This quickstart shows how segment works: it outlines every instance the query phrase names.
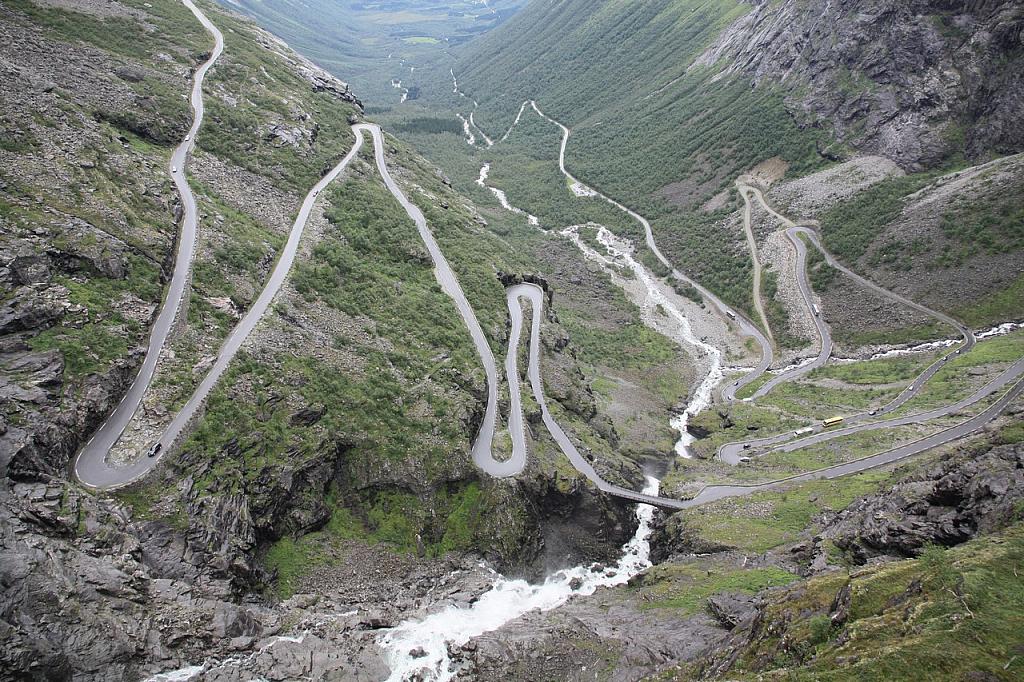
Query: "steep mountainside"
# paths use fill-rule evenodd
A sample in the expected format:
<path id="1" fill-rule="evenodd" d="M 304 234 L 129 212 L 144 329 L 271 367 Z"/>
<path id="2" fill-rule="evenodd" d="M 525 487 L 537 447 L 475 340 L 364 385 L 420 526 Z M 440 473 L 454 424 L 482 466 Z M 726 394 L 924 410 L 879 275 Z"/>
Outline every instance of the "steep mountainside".
<path id="1" fill-rule="evenodd" d="M 1019 73 L 1023 57 L 1021 6 L 1015 2 L 943 3 L 803 2 L 655 1 L 642 4 L 538 1 L 462 52 L 454 68 L 462 90 L 480 103 L 475 121 L 493 135 L 508 127 L 524 99 L 537 99 L 547 112 L 573 129 L 566 162 L 576 175 L 651 218 L 662 248 L 674 262 L 735 304 L 754 314 L 742 230 L 724 217 L 734 179 L 769 160 L 789 178 L 857 154 L 872 153 L 892 159 L 908 172 L 978 163 L 1022 150 L 1019 121 L 1024 113 Z M 965 248 L 970 238 L 953 235 L 952 251 Z M 1006 281 L 986 281 L 980 286 L 990 292 Z M 948 287 L 958 274 L 950 270 L 941 282 Z M 973 198 L 966 191 L 958 201 L 969 206 Z"/>
<path id="2" fill-rule="evenodd" d="M 1005 0 L 882 2 L 878 0 L 387 0 L 383 2 L 251 0 L 0 0 L 0 679 L 175 682 L 265 679 L 417 680 L 955 679 L 1009 682 L 1024 672 L 1024 255 L 1021 3 Z M 350 74 L 399 103 L 365 108 Z M 307 47 L 316 64 L 237 12 L 239 8 Z"/>
<path id="3" fill-rule="evenodd" d="M 782 3 L 756 2 L 753 10 L 728 27 L 690 68 L 710 67 L 725 74 L 740 73 L 751 76 L 753 84 L 785 83 L 787 107 L 802 124 L 830 128 L 837 141 L 863 152 L 883 154 L 910 170 L 928 168 L 956 154 L 976 161 L 1024 149 L 1024 134 L 1019 123 L 1024 112 L 1024 85 L 1018 75 L 1024 67 L 1024 8 L 1019 3 L 983 0 L 962 3 L 934 0 L 897 3 L 854 0 L 822 3 L 791 0 Z"/>
<path id="4" fill-rule="evenodd" d="M 531 575 L 587 557 L 610 561 L 637 524 L 631 506 L 597 493 L 540 428 L 536 404 L 528 403 L 530 466 L 517 480 L 484 479 L 468 453 L 482 416 L 483 375 L 453 301 L 438 286 L 420 235 L 382 183 L 368 150 L 323 192 L 304 235 L 290 280 L 215 390 L 188 440 L 147 478 L 128 489 L 94 495 L 71 480 L 70 459 L 121 398 L 134 377 L 173 262 L 180 207 L 168 174 L 171 151 L 188 130 L 190 77 L 213 43 L 187 7 L 177 2 L 16 0 L 0 4 L 5 76 L 0 181 L 0 456 L 5 478 L 0 494 L 0 626 L 4 675 L 129 679 L 255 646 L 310 603 L 273 604 L 299 590 L 332 595 L 338 613 L 357 607 L 363 615 L 344 626 L 352 674 L 384 677 L 381 661 L 357 654 L 377 637 L 374 629 L 419 606 L 483 588 L 482 556 L 509 570 Z M 199 207 L 198 241 L 186 301 L 135 420 L 110 456 L 117 463 L 142 456 L 217 358 L 221 343 L 257 296 L 277 259 L 303 195 L 352 147 L 361 104 L 346 86 L 246 20 L 203 1 L 200 6 L 225 35 L 225 50 L 204 82 L 205 117 L 186 171 Z M 605 280 L 578 279 L 583 259 L 554 249 L 542 234 L 508 236 L 504 215 L 484 217 L 435 167 L 389 136 L 385 152 L 394 177 L 425 215 L 472 302 L 496 356 L 503 357 L 508 331 L 503 279 L 528 275 L 551 291 L 543 344 L 554 409 L 605 478 L 639 489 L 642 461 L 671 452 L 672 434 L 663 416 L 687 392 L 673 344 L 642 329 L 637 309 L 608 292 Z M 636 358 L 620 370 L 634 382 L 623 390 L 657 406 L 639 419 L 611 413 L 590 387 L 595 366 L 619 340 L 637 345 Z M 563 311 L 572 321 L 597 314 L 602 325 L 599 343 L 574 342 L 558 319 Z M 571 287 L 578 304 L 562 306 L 559 296 Z M 501 455 L 510 447 L 503 432 L 495 446 Z M 112 636 L 87 647 L 97 630 Z"/>

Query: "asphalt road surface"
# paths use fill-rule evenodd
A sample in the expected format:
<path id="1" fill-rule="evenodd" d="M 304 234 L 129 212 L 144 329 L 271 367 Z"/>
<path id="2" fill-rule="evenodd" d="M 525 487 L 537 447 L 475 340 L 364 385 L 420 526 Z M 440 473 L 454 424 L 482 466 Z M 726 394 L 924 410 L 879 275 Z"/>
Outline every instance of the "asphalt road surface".
<path id="1" fill-rule="evenodd" d="M 222 34 L 190 0 L 182 0 L 214 38 L 215 44 L 209 59 L 196 70 L 191 95 L 191 103 L 194 113 L 193 123 L 186 138 L 173 152 L 168 170 L 180 197 L 183 213 L 174 270 L 160 311 L 153 325 L 144 361 L 134 381 L 120 403 L 77 455 L 74 467 L 75 474 L 83 484 L 94 487 L 104 487 L 134 479 L 149 470 L 154 462 L 140 462 L 129 471 L 110 467 L 105 460 L 107 454 L 121 436 L 136 412 L 152 380 L 161 351 L 174 324 L 188 281 L 195 247 L 198 219 L 195 199 L 185 177 L 185 167 L 196 135 L 202 123 L 204 115 L 202 88 L 205 75 L 222 53 L 224 44 Z"/>
<path id="2" fill-rule="evenodd" d="M 514 475 L 522 471 L 526 463 L 525 446 L 506 461 L 496 459 L 491 452 L 497 416 L 497 368 L 493 354 L 475 314 L 444 255 L 433 236 L 420 209 L 409 201 L 390 175 L 384 153 L 383 135 L 379 127 L 372 124 L 360 124 L 354 127 L 358 132 L 367 131 L 371 134 L 375 148 L 375 158 L 378 170 L 389 190 L 417 226 L 420 235 L 434 263 L 436 278 L 442 289 L 453 301 L 468 330 L 482 362 L 487 380 L 488 395 L 483 422 L 472 449 L 473 460 L 478 467 L 492 476 L 503 477 Z"/>

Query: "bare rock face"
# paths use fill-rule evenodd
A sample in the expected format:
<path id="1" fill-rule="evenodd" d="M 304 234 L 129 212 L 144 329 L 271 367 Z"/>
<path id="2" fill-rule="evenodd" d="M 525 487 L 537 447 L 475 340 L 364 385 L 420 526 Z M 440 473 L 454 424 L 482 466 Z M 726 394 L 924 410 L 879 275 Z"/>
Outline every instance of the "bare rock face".
<path id="1" fill-rule="evenodd" d="M 1024 497 L 1024 444 L 997 446 L 978 457 L 957 457 L 937 464 L 920 474 L 903 480 L 887 492 L 860 500 L 842 512 L 820 534 L 832 540 L 836 546 L 848 552 L 859 564 L 878 556 L 912 557 L 928 544 L 951 546 L 967 541 L 978 534 L 993 531 L 1009 522 L 1014 516 L 1016 507 Z"/>
<path id="2" fill-rule="evenodd" d="M 926 167 L 959 150 L 976 159 L 988 153 L 1012 153 L 1024 149 L 1024 129 L 1018 124 L 1024 113 L 1024 83 L 1019 76 L 1024 68 L 1024 6 L 1013 0 L 977 0 L 960 4 L 945 0 L 916 0 L 895 3 L 884 0 L 841 0 L 813 2 L 790 0 L 780 3 L 760 0 L 752 11 L 733 24 L 690 68 L 728 63 L 727 71 L 750 75 L 756 85 L 782 85 L 788 93 L 787 104 L 796 117 L 811 126 L 831 126 L 838 140 L 856 147 L 861 152 L 882 154 L 913 170 Z"/>

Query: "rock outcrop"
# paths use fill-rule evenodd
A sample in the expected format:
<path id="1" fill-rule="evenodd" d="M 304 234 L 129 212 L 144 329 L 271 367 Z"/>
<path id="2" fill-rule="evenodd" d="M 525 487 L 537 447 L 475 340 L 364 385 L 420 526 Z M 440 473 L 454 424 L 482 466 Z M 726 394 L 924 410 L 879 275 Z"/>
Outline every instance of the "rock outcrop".
<path id="1" fill-rule="evenodd" d="M 885 492 L 861 499 L 842 511 L 820 533 L 820 537 L 829 539 L 859 564 L 878 556 L 913 557 L 929 544 L 950 546 L 962 543 L 978 535 L 996 530 L 1013 520 L 1024 497 L 1024 444 L 996 446 L 981 455 L 962 454 L 934 465 L 922 472 L 901 481 Z"/>
<path id="2" fill-rule="evenodd" d="M 884 0 L 847 0 L 811 2 L 755 0 L 755 8 L 724 31 L 690 69 L 706 66 L 724 67 L 726 72 L 748 74 L 757 86 L 786 88 L 789 111 L 806 125 L 831 128 L 837 139 L 864 152 L 884 155 L 913 170 L 927 167 L 958 151 L 978 160 L 989 154 L 1006 154 L 1024 150 L 1024 129 L 1018 124 L 1024 115 L 1024 82 L 1018 77 L 1024 67 L 1024 7 L 1013 0 L 977 0 L 960 4 L 946 0 L 917 0 L 895 3 Z M 836 156 L 838 149 L 820 151 Z"/>

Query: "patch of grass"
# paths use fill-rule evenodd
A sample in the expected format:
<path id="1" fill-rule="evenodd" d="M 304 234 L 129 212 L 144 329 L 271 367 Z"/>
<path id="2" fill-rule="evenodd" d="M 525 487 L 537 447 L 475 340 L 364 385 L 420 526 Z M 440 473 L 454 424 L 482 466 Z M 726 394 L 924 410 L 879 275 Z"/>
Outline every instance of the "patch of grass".
<path id="1" fill-rule="evenodd" d="M 765 309 L 768 322 L 771 327 L 774 340 L 781 348 L 794 349 L 805 348 L 810 344 L 809 339 L 794 335 L 789 332 L 789 313 L 777 296 L 778 292 L 778 272 L 769 270 L 762 273 L 762 297 L 766 304 Z"/>
<path id="2" fill-rule="evenodd" d="M 997 194 L 983 205 L 966 204 L 955 207 L 943 215 L 940 226 L 945 236 L 959 246 L 949 246 L 939 259 L 939 266 L 952 266 L 960 264 L 977 253 L 992 253 L 1024 249 L 1024 210 L 1014 192 Z"/>
<path id="3" fill-rule="evenodd" d="M 821 215 L 821 230 L 825 247 L 844 263 L 854 263 L 865 254 L 870 246 L 877 240 L 888 225 L 897 219 L 903 209 L 905 197 L 927 185 L 935 177 L 935 173 L 888 178 L 857 194 L 852 198 L 833 207 Z"/>
<path id="4" fill-rule="evenodd" d="M 924 342 L 957 336 L 954 329 L 936 320 L 924 323 L 905 326 L 906 327 L 855 331 L 841 328 L 833 331 L 834 336 L 838 342 L 853 348 L 875 345 L 900 345 Z"/>
<path id="5" fill-rule="evenodd" d="M 1003 680 L 1018 679 L 1024 667 L 1020 657 L 1020 634 L 1024 621 L 1024 584 L 1020 579 L 1020 567 L 1024 557 L 1024 530 L 1020 524 L 998 534 L 974 540 L 949 550 L 930 549 L 920 558 L 867 567 L 850 575 L 831 574 L 798 583 L 788 590 L 776 593 L 762 617 L 768 625 L 742 653 L 730 675 L 738 679 L 777 679 L 840 682 L 872 679 L 899 680 L 989 678 Z M 828 614 L 836 592 L 848 581 L 852 592 L 850 617 L 836 637 L 814 644 L 822 628 L 811 614 Z M 778 655 L 781 640 L 789 642 L 790 657 Z"/>
<path id="6" fill-rule="evenodd" d="M 908 382 L 915 378 L 935 360 L 937 355 L 933 353 L 911 355 L 844 363 L 833 363 L 813 370 L 807 375 L 807 379 L 835 379 L 849 384 L 870 386 L 880 384 L 890 384 L 900 382 Z"/>
<path id="7" fill-rule="evenodd" d="M 1010 320 L 1019 320 L 1024 319 L 1024 273 L 1006 287 L 958 309 L 955 312 L 959 319 L 974 327 L 982 327 L 986 325 L 1001 323 Z"/>
<path id="8" fill-rule="evenodd" d="M 723 418 L 717 410 L 706 410 L 690 420 L 690 425 L 696 428 L 707 430 L 710 434 L 694 443 L 695 452 L 706 458 L 714 457 L 719 447 L 725 443 L 772 435 L 806 426 L 806 421 L 796 419 L 779 411 L 752 403 L 734 402 L 722 410 L 727 416 Z"/>
<path id="9" fill-rule="evenodd" d="M 783 491 L 771 491 L 715 503 L 680 513 L 680 521 L 707 540 L 746 551 L 761 552 L 796 540 L 802 532 L 812 526 L 813 519 L 825 510 L 841 510 L 860 497 L 874 492 L 892 475 L 882 471 L 870 471 L 839 479 L 805 482 Z"/>
<path id="10" fill-rule="evenodd" d="M 297 589 L 302 579 L 314 569 L 336 558 L 346 542 L 355 541 L 384 544 L 396 552 L 409 553 L 421 550 L 429 556 L 442 556 L 447 553 L 470 550 L 478 540 L 477 534 L 483 532 L 482 513 L 485 500 L 479 483 L 472 482 L 443 485 L 426 499 L 402 490 L 392 489 L 369 492 L 360 495 L 358 509 L 342 506 L 342 495 L 334 488 L 328 496 L 328 503 L 332 509 L 330 520 L 321 530 L 299 537 L 286 536 L 272 544 L 263 557 L 264 566 L 278 575 L 273 588 L 278 597 L 287 598 Z"/>
<path id="11" fill-rule="evenodd" d="M 900 408 L 898 414 L 910 413 L 947 403 L 952 402 L 973 392 L 979 382 L 969 373 L 971 369 L 989 367 L 994 369 L 1000 365 L 1013 362 L 1024 357 L 1024 329 L 1009 334 L 979 341 L 972 350 L 952 359 L 933 376 L 917 395 Z"/>
<path id="12" fill-rule="evenodd" d="M 28 0 L 7 0 L 6 5 L 26 15 L 35 23 L 44 26 L 68 42 L 79 41 L 127 57 L 138 59 L 149 59 L 159 51 L 180 56 L 181 46 L 197 48 L 208 35 L 187 8 L 170 3 L 145 3 L 145 9 L 151 21 L 155 20 L 161 29 L 173 30 L 147 30 L 146 26 L 136 18 L 116 16 L 100 17 L 63 8 L 50 7 L 36 4 Z"/>
<path id="13" fill-rule="evenodd" d="M 588 361 L 618 369 L 637 369 L 652 365 L 667 362 L 677 357 L 679 350 L 668 339 L 640 322 L 635 322 L 616 329 L 602 329 L 588 325 L 578 318 L 571 315 L 565 315 L 562 320 L 577 347 L 581 349 Z"/>
<path id="14" fill-rule="evenodd" d="M 1024 442 L 1024 421 L 1015 421 L 1004 426 L 995 434 L 994 441 L 997 444 L 1015 444 Z"/>
<path id="15" fill-rule="evenodd" d="M 777 567 L 742 569 L 723 569 L 717 566 L 709 569 L 699 564 L 682 564 L 665 563 L 656 566 L 645 572 L 634 588 L 645 592 L 650 600 L 642 602 L 641 609 L 673 609 L 678 611 L 680 616 L 691 615 L 704 607 L 708 597 L 724 592 L 753 594 L 766 588 L 785 585 L 797 580 L 797 576 Z"/>
<path id="16" fill-rule="evenodd" d="M 769 468 L 773 473 L 795 474 L 818 469 L 872 455 L 890 448 L 898 443 L 911 442 L 922 435 L 921 427 L 904 426 L 899 427 L 866 431 L 849 435 L 830 441 L 801 448 L 797 450 L 768 454 L 755 460 L 755 466 Z"/>
<path id="17" fill-rule="evenodd" d="M 887 403 L 899 393 L 902 388 L 896 387 L 877 388 L 872 385 L 864 385 L 833 388 L 807 382 L 785 382 L 775 387 L 769 394 L 759 399 L 762 404 L 773 406 L 790 414 L 816 419 L 826 418 L 836 413 L 848 413 L 861 411 L 873 406 L 877 406 Z"/>
<path id="18" fill-rule="evenodd" d="M 130 347 L 142 339 L 145 331 L 138 323 L 124 318 L 114 309 L 114 305 L 126 294 L 132 294 L 150 302 L 158 301 L 161 294 L 157 265 L 133 253 L 129 259 L 126 279 L 115 279 L 99 276 L 85 280 L 68 277 L 56 277 L 54 281 L 67 287 L 70 293 L 69 300 L 88 309 L 90 318 L 82 324 L 52 327 L 32 338 L 29 343 L 33 350 L 57 349 L 63 354 L 68 378 L 75 379 L 103 371 L 113 362 L 127 355 Z"/>
<path id="19" fill-rule="evenodd" d="M 295 539 L 289 535 L 280 539 L 270 546 L 263 558 L 263 564 L 270 571 L 276 574 L 276 592 L 280 598 L 285 599 L 294 594 L 300 579 L 307 574 L 315 565 L 310 538 Z"/>

